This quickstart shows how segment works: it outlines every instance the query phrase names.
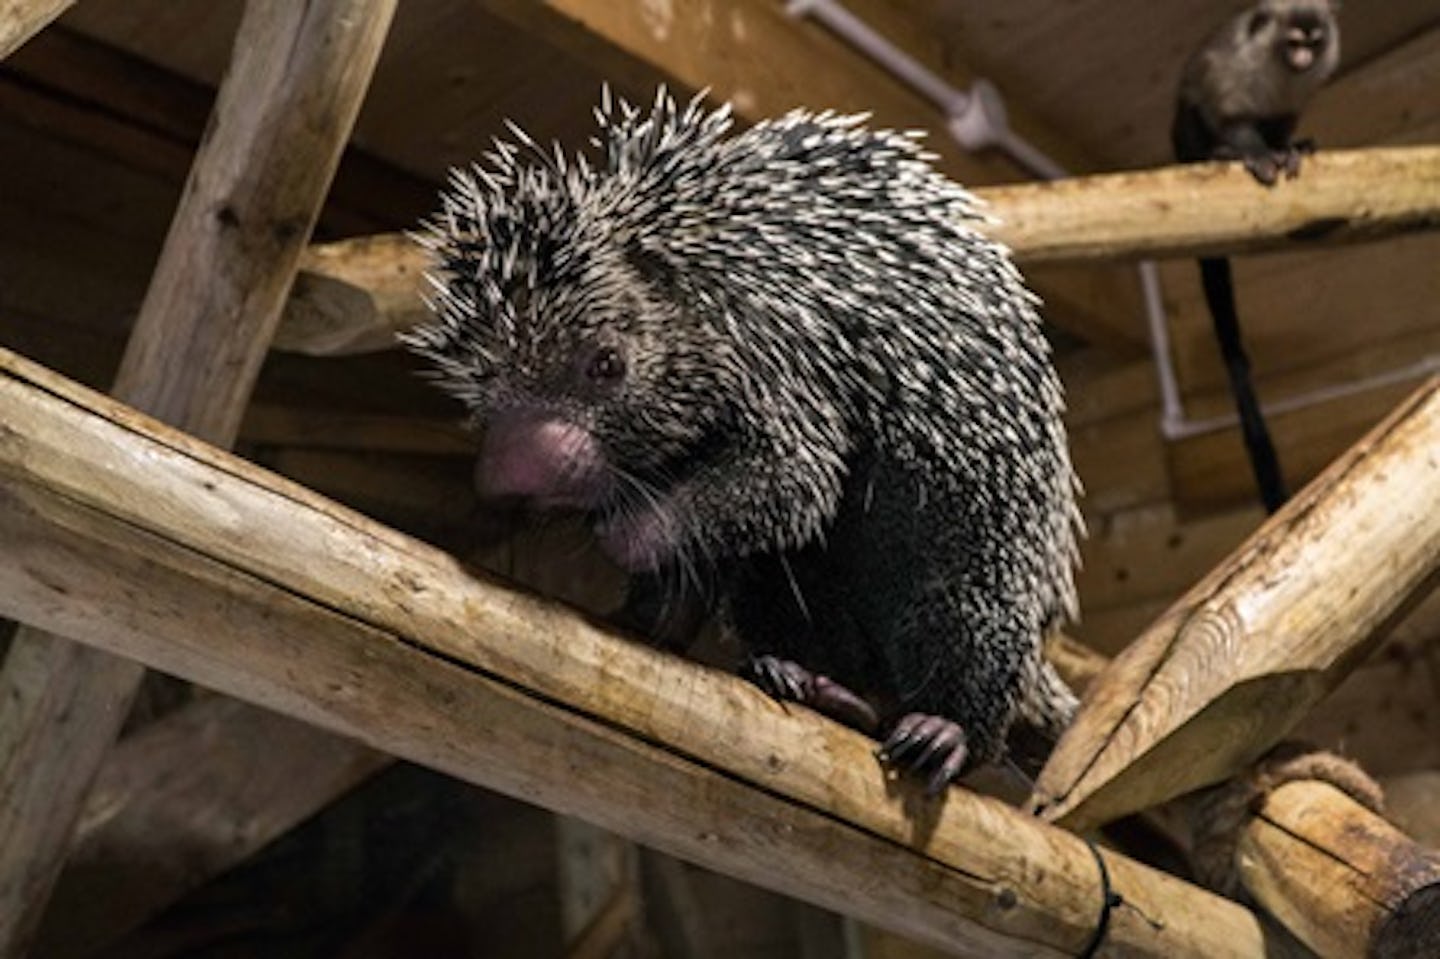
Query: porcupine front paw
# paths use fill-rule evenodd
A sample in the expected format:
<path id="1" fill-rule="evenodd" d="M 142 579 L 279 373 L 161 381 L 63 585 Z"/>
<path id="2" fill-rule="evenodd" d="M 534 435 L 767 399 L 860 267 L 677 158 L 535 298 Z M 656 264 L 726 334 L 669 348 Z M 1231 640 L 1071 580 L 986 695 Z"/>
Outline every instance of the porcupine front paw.
<path id="1" fill-rule="evenodd" d="M 825 676 L 814 673 L 794 662 L 769 655 L 748 656 L 740 666 L 740 675 L 777 700 L 793 702 L 807 706 L 828 717 L 868 734 L 873 734 L 879 725 L 878 715 L 865 700 L 844 686 Z"/>
<path id="2" fill-rule="evenodd" d="M 878 749 L 877 754 L 882 762 L 892 767 L 918 775 L 929 773 L 926 788 L 927 796 L 936 797 L 964 771 L 969 753 L 966 734 L 959 724 L 943 717 L 920 713 L 909 713 L 901 718 Z"/>

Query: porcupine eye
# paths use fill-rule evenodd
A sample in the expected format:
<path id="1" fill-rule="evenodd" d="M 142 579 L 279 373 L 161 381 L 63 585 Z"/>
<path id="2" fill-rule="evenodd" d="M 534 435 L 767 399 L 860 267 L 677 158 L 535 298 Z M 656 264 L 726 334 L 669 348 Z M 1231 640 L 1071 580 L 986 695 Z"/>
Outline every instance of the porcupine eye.
<path id="1" fill-rule="evenodd" d="M 610 346 L 602 346 L 595 350 L 589 359 L 585 369 L 586 375 L 590 381 L 598 385 L 609 385 L 619 382 L 625 374 L 625 361 L 617 349 Z"/>

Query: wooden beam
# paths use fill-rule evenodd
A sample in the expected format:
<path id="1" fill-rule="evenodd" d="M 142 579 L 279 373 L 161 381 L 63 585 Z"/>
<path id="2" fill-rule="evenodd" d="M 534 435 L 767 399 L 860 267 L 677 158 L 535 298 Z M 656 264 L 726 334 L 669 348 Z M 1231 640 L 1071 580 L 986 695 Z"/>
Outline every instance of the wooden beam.
<path id="1" fill-rule="evenodd" d="M 1324 153 L 1308 159 L 1305 177 L 1264 191 L 1237 165 L 1207 164 L 975 190 L 999 223 L 987 230 L 1009 247 L 1018 263 L 1027 266 L 1127 258 L 1289 249 L 1321 243 L 1354 242 L 1440 226 L 1440 146 Z M 278 348 L 321 355 L 340 355 L 392 347 L 394 332 L 410 328 L 427 316 L 418 295 L 427 257 L 413 242 L 398 234 L 319 245 L 309 250 L 277 340 Z"/>
<path id="2" fill-rule="evenodd" d="M 336 356 L 394 348 L 394 333 L 412 328 L 428 318 L 429 312 L 420 296 L 428 261 L 422 249 L 402 235 L 389 234 L 316 245 L 307 249 L 273 344 L 278 349 L 324 356 Z"/>
<path id="3" fill-rule="evenodd" d="M 360 104 L 394 10 L 395 0 L 330 0 L 301 7 L 278 0 L 250 0 L 236 39 L 233 58 L 113 388 L 125 400 L 223 446 L 232 443 L 297 266 Z M 64 859 L 66 845 L 89 784 L 122 722 L 144 672 L 135 665 L 33 630 L 20 631 L 0 676 L 0 955 L 24 953 Z"/>
<path id="4" fill-rule="evenodd" d="M 1157 170 L 1106 174 L 1023 186 L 991 187 L 984 192 L 993 212 L 1003 222 L 992 232 L 1016 250 L 1018 258 L 1027 263 L 1181 257 L 1294 250 L 1317 245 L 1359 241 L 1440 228 L 1440 147 L 1421 146 L 1321 152 L 1306 158 L 1302 177 L 1264 189 L 1237 163 L 1213 163 L 1164 167 Z"/>
<path id="5" fill-rule="evenodd" d="M 34 35 L 42 30 L 72 5 L 75 0 L 19 0 L 0 7 L 0 60 L 5 59 Z"/>
<path id="6" fill-rule="evenodd" d="M 1103 895 L 1093 853 L 1080 839 L 996 802 L 958 789 L 927 805 L 912 782 L 890 782 L 873 761 L 873 742 L 803 710 L 787 710 L 739 679 L 613 637 L 557 607 L 482 579 L 447 557 L 5 353 L 0 356 L 0 405 L 7 410 L 0 446 L 0 613 L 44 626 L 474 782 L 584 819 L 666 851 L 950 948 L 989 955 L 1070 956 L 1082 950 L 1095 928 Z M 1261 956 L 1265 933 L 1242 908 L 1119 856 L 1103 852 L 1113 888 L 1126 900 L 1111 914 L 1107 943 L 1121 955 Z"/>
<path id="7" fill-rule="evenodd" d="M 390 757 L 265 710 L 224 697 L 206 696 L 125 737 L 105 758 L 77 825 L 73 848 L 35 942 L 36 956 L 74 957 L 100 955 L 127 933 L 212 877 L 236 865 L 390 763 Z"/>
<path id="8" fill-rule="evenodd" d="M 1413 957 L 1440 954 L 1440 853 L 1425 848 L 1330 783 L 1299 780 L 1285 783 L 1269 793 L 1241 832 L 1235 855 L 1235 868 L 1246 891 L 1319 956 L 1349 959 L 1368 957 Z"/>
<path id="9" fill-rule="evenodd" d="M 1257 532 L 1229 560 L 1204 579 L 1110 665 L 1092 684 L 1078 718 L 1061 740 L 1036 784 L 1033 802 L 1046 818 L 1084 829 L 1161 802 L 1231 775 L 1277 742 L 1358 664 L 1410 601 L 1420 595 L 1440 562 L 1440 512 L 1431 508 L 1440 494 L 1440 465 L 1431 452 L 1440 445 L 1440 380 L 1420 390 Z"/>

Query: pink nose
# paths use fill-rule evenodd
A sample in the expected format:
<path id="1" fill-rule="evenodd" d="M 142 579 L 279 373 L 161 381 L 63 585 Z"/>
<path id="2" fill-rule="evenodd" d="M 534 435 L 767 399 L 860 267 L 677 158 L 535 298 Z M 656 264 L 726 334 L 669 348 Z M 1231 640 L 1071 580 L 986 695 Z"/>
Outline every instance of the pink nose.
<path id="1" fill-rule="evenodd" d="M 606 474 L 598 444 L 587 430 L 561 419 L 522 413 L 499 414 L 487 424 L 477 469 L 477 482 L 482 494 L 490 496 L 518 496 L 534 498 L 549 506 L 593 506 L 603 497 L 606 485 Z"/>

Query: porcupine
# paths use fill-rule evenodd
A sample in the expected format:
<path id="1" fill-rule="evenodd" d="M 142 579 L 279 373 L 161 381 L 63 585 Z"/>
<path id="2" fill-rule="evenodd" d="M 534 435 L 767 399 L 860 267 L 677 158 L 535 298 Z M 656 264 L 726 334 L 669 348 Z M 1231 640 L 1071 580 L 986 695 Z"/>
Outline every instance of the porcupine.
<path id="1" fill-rule="evenodd" d="M 797 111 L 730 136 L 729 109 L 678 104 L 662 89 L 649 113 L 609 97 L 596 109 L 598 159 L 545 151 L 512 125 L 515 142 L 497 140 L 484 165 L 453 171 L 439 211 L 417 237 L 435 256 L 431 301 L 436 320 L 409 334 L 408 345 L 433 362 L 432 375 L 486 424 L 478 473 L 482 489 L 588 511 L 602 547 L 633 574 L 631 608 L 649 608 L 657 590 L 682 591 L 719 615 L 749 652 L 741 671 L 778 698 L 802 702 L 884 738 L 878 755 L 894 767 L 927 775 L 932 795 L 971 766 L 1002 757 L 1012 722 L 1052 742 L 1073 714 L 1076 699 L 1041 657 L 1044 633 L 1075 610 L 1073 575 L 1080 524 L 1062 417 L 1063 397 L 1032 295 L 1003 249 L 973 228 L 984 217 L 975 198 L 934 170 L 916 134 L 867 130 L 863 118 Z"/>

